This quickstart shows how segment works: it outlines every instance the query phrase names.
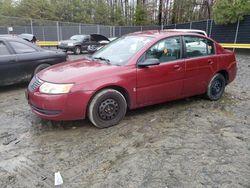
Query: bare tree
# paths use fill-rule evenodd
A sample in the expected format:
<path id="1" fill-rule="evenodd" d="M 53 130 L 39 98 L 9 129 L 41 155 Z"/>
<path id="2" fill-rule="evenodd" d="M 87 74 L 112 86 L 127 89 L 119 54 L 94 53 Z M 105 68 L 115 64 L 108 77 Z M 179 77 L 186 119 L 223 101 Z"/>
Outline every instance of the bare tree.
<path id="1" fill-rule="evenodd" d="M 162 12 L 163 0 L 159 0 L 159 4 L 158 13 L 158 25 L 162 25 Z"/>

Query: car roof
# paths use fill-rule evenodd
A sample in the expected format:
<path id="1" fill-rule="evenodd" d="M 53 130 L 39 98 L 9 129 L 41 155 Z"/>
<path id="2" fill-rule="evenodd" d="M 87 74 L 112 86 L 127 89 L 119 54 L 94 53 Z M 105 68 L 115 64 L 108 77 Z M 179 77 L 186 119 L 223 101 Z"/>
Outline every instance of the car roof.
<path id="1" fill-rule="evenodd" d="M 23 39 L 18 37 L 14 35 L 13 36 L 11 35 L 0 35 L 0 40 L 8 40 L 6 41 L 10 40 L 14 41 L 12 40 L 19 41 L 25 41 Z"/>
<path id="2" fill-rule="evenodd" d="M 23 34 L 19 34 L 18 37 L 24 38 L 30 40 L 32 40 L 35 36 L 35 35 L 28 33 L 21 33 Z"/>
<path id="3" fill-rule="evenodd" d="M 164 29 L 167 31 L 177 31 L 180 32 L 178 31 L 182 32 L 193 33 L 201 34 L 205 36 L 207 36 L 207 33 L 205 31 L 196 29 Z"/>
<path id="4" fill-rule="evenodd" d="M 6 35 L 0 35 L 0 39 L 3 40 L 12 40 L 15 39 L 13 40 L 17 39 L 16 36 Z"/>
<path id="5" fill-rule="evenodd" d="M 128 34 L 126 35 L 133 36 L 141 36 L 157 38 L 162 38 L 170 36 L 189 35 L 198 36 L 200 36 L 206 37 L 205 35 L 199 34 L 195 32 L 189 31 L 191 32 L 186 32 L 175 30 L 148 30 L 146 31 L 141 31 Z"/>
<path id="6" fill-rule="evenodd" d="M 31 47 L 38 49 L 36 50 L 41 50 L 43 49 L 38 46 L 27 41 L 22 38 L 20 38 L 16 36 L 6 36 L 0 35 L 0 41 L 15 41 L 23 43 L 29 46 L 33 46 Z"/>
<path id="7" fill-rule="evenodd" d="M 8 34 L 0 34 L 0 38 L 16 38 L 17 36 L 16 35 Z"/>

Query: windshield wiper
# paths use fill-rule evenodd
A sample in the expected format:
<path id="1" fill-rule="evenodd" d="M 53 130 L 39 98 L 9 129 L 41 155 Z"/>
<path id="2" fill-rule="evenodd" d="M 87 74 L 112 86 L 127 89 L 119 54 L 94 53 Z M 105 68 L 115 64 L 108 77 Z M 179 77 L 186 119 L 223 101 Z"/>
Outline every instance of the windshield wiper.
<path id="1" fill-rule="evenodd" d="M 110 60 L 102 57 L 95 57 L 92 59 L 96 59 L 104 61 L 108 64 L 110 64 Z"/>

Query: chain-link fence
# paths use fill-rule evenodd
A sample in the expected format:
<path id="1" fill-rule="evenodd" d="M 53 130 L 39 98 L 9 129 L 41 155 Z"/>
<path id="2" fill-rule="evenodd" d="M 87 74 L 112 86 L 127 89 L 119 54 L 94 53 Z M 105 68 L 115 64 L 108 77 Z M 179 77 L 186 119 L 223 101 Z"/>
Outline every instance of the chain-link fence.
<path id="1" fill-rule="evenodd" d="M 77 34 L 90 34 L 94 33 L 101 34 L 107 37 L 119 37 L 125 34 L 138 31 L 153 30 L 158 30 L 162 28 L 159 26 L 114 26 L 98 25 L 78 23 L 66 22 L 52 21 L 48 20 L 30 19 L 16 17 L 12 17 L 0 16 L 0 34 L 12 34 L 31 33 L 35 35 L 39 40 L 44 41 L 57 41 L 67 39 L 71 36 Z M 206 31 L 208 35 L 217 41 L 223 43 L 250 43 L 250 16 L 245 16 L 244 20 L 243 20 L 235 24 L 222 25 L 218 25 L 212 20 L 199 21 L 180 24 L 175 24 L 164 26 L 164 29 L 198 29 Z"/>
<path id="2" fill-rule="evenodd" d="M 97 34 L 101 34 L 109 38 L 112 37 L 118 37 L 128 33 L 147 30 L 152 29 L 160 29 L 160 26 L 114 26 L 98 25 L 78 23 L 66 22 L 52 21 L 48 20 L 30 19 L 23 18 L 13 17 L 0 16 L 0 34 L 12 34 L 31 33 L 35 35 L 39 40 L 44 41 L 56 41 L 68 39 L 71 36 L 77 34 L 91 34 L 95 33 Z"/>

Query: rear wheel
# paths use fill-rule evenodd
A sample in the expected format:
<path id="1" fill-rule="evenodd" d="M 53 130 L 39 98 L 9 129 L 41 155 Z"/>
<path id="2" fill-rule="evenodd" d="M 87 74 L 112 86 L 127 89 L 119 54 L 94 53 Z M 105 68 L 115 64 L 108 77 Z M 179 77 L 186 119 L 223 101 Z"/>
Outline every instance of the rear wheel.
<path id="1" fill-rule="evenodd" d="M 90 120 L 96 127 L 101 128 L 105 128 L 110 127 L 119 123 L 124 117 L 126 113 L 127 108 L 127 104 L 126 100 L 122 94 L 116 90 L 112 89 L 105 89 L 95 95 L 90 104 L 88 110 L 88 116 Z"/>
<path id="2" fill-rule="evenodd" d="M 224 92 L 226 84 L 226 80 L 224 76 L 222 74 L 218 73 L 210 80 L 210 82 L 208 86 L 207 94 L 206 94 L 208 99 L 215 101 L 220 99 L 222 96 Z"/>
<path id="3" fill-rule="evenodd" d="M 46 68 L 50 66 L 50 64 L 40 64 L 39 67 L 38 65 L 34 71 L 33 75 L 37 74 L 37 73 Z"/>
<path id="4" fill-rule="evenodd" d="M 76 46 L 74 49 L 74 53 L 75 55 L 79 55 L 81 52 L 81 47 L 80 46 Z"/>

